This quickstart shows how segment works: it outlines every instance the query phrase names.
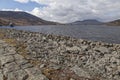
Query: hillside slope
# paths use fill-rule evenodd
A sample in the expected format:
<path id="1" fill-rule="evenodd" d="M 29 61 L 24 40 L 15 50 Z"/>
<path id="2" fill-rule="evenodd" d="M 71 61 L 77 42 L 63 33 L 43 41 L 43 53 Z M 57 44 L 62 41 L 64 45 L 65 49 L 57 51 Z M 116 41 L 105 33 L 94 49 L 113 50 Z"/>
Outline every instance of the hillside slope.
<path id="1" fill-rule="evenodd" d="M 70 24 L 81 25 L 99 25 L 104 24 L 102 22 L 92 19 L 87 19 L 89 20 L 77 21 L 76 21 Z"/>
<path id="2" fill-rule="evenodd" d="M 21 12 L 17 11 L 19 12 L 9 11 L 0 11 L 0 25 L 9 25 L 10 22 L 14 23 L 14 25 L 20 26 L 33 25 L 54 25 L 58 23 L 43 20 L 43 19 L 37 17 L 28 13 L 24 12 Z"/>
<path id="3" fill-rule="evenodd" d="M 116 20 L 106 23 L 109 25 L 120 26 L 120 19 Z"/>

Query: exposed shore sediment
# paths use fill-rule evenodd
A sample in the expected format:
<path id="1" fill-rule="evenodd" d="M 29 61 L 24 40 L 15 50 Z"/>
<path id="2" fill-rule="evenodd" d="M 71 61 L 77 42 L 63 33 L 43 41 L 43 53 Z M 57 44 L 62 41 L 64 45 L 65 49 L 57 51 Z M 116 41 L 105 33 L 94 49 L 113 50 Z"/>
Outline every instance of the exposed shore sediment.
<path id="1" fill-rule="evenodd" d="M 76 39 L 69 37 L 52 35 L 32 32 L 26 31 L 22 31 L 11 29 L 0 29 L 0 80 L 119 80 L 120 78 L 120 44 L 112 44 L 100 42 L 96 42 L 79 39 Z"/>

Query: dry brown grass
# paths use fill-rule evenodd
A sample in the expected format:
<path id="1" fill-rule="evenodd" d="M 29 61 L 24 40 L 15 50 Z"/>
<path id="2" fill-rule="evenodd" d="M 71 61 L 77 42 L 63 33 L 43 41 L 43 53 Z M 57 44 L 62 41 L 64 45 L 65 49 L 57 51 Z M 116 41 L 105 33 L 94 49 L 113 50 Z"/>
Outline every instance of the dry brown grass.
<path id="1" fill-rule="evenodd" d="M 70 80 L 71 78 L 77 80 L 101 80 L 98 78 L 92 78 L 90 79 L 83 76 L 83 78 L 81 75 L 81 77 L 77 75 L 72 71 L 68 69 L 61 69 L 57 70 L 53 69 L 43 69 L 42 71 L 45 76 L 48 76 L 46 77 L 50 79 L 48 80 Z"/>
<path id="2" fill-rule="evenodd" d="M 8 44 L 12 46 L 17 46 L 17 41 L 15 39 L 7 38 L 8 39 L 3 39 L 3 41 L 4 41 Z"/>
<path id="3" fill-rule="evenodd" d="M 19 42 L 18 42 L 16 47 L 16 51 L 20 54 L 27 53 L 27 49 L 26 51 L 27 45 L 26 44 Z"/>
<path id="4" fill-rule="evenodd" d="M 39 60 L 29 60 L 29 62 L 35 66 L 36 66 L 41 63 Z"/>
<path id="5" fill-rule="evenodd" d="M 19 44 L 17 44 L 16 49 L 17 53 L 21 55 L 25 58 L 29 57 L 28 56 L 27 52 L 28 54 L 28 50 L 26 49 L 27 47 L 28 46 L 24 43 L 19 42 Z M 40 62 L 39 60 L 38 60 L 29 60 L 29 62 L 35 66 L 41 63 Z"/>
<path id="6" fill-rule="evenodd" d="M 4 34 L 0 32 L 0 39 L 4 38 L 5 35 Z"/>

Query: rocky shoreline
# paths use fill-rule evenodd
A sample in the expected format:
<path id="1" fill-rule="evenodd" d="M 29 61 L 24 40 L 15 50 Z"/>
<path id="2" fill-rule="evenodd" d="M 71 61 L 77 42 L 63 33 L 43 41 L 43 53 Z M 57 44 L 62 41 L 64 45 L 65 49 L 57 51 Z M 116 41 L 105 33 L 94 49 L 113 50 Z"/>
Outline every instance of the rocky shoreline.
<path id="1" fill-rule="evenodd" d="M 75 39 L 70 37 L 45 34 L 34 32 L 25 31 L 10 29 L 0 29 L 0 80 L 119 80 L 120 78 L 120 44 L 112 44 L 100 42 L 96 42 L 79 39 Z"/>

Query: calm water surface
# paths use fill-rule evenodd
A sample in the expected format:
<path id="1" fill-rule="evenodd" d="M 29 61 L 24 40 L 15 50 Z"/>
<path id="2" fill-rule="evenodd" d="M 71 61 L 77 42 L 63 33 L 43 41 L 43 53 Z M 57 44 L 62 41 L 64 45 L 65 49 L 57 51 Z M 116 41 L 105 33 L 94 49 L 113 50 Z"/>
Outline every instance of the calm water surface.
<path id="1" fill-rule="evenodd" d="M 42 26 L 17 26 L 12 28 L 19 30 L 24 30 L 28 31 L 37 32 L 47 33 L 61 35 L 70 36 L 72 37 L 86 39 L 96 41 L 101 41 L 111 43 L 119 43 L 120 45 L 120 26 L 113 26 L 97 25 L 46 25 L 48 26 L 44 25 L 40 25 Z M 8 28 L 10 27 L 5 27 Z"/>

